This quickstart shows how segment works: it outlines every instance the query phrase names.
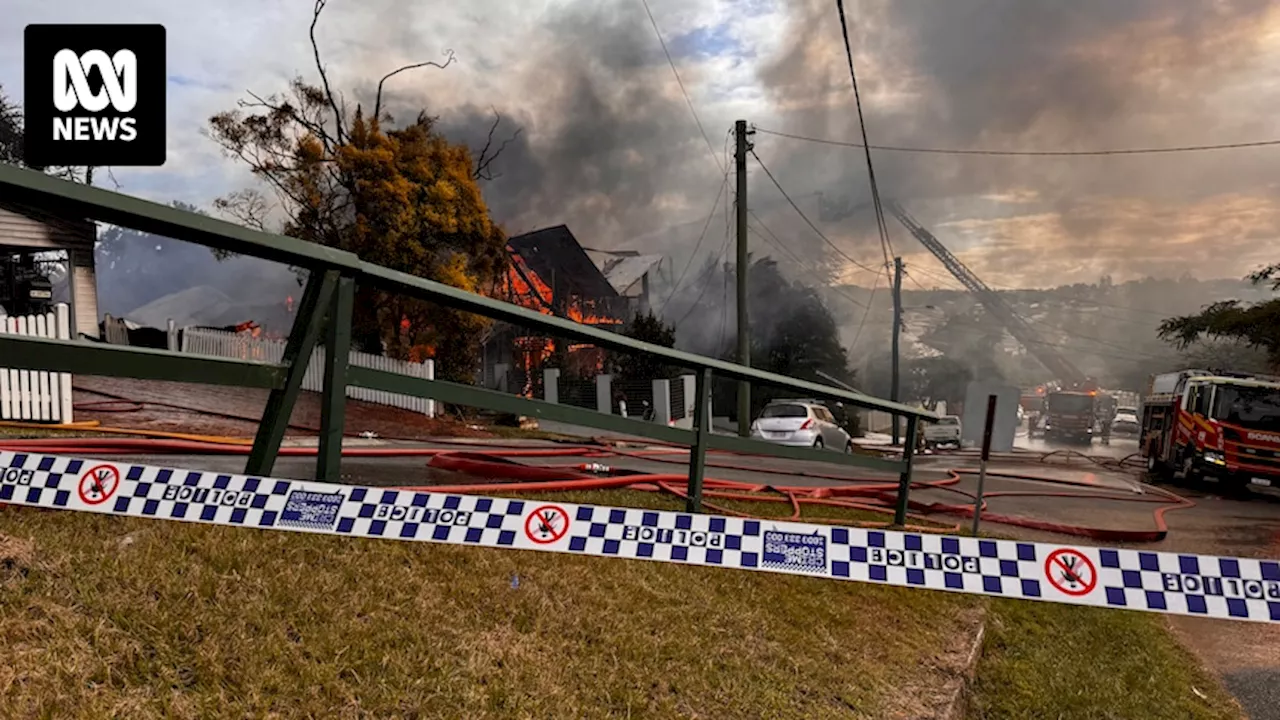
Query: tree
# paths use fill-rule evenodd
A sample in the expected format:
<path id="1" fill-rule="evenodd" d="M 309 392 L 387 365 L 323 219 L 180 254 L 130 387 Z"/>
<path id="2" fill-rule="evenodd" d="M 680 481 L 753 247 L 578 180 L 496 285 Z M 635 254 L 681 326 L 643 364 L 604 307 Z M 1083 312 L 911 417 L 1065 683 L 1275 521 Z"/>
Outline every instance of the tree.
<path id="1" fill-rule="evenodd" d="M 0 162 L 16 165 L 22 165 L 24 152 L 22 115 L 20 106 L 8 99 L 0 85 Z"/>
<path id="2" fill-rule="evenodd" d="M 625 381 L 642 381 L 669 377 L 673 374 L 672 369 L 655 358 L 644 354 L 628 353 L 617 353 L 613 359 L 612 364 L 617 375 Z M 643 314 L 637 313 L 624 330 L 623 334 L 636 340 L 670 348 L 675 346 L 675 328 L 665 323 L 653 313 Z"/>
<path id="3" fill-rule="evenodd" d="M 1199 313 L 1169 318 L 1160 323 L 1159 336 L 1181 349 L 1186 349 L 1203 338 L 1236 341 L 1265 351 L 1272 368 L 1280 367 L 1280 298 L 1246 305 L 1237 300 L 1227 300 L 1212 303 L 1202 308 Z M 1249 275 L 1248 279 L 1255 285 L 1270 284 L 1272 291 L 1280 290 L 1280 262 L 1263 268 Z"/>
<path id="4" fill-rule="evenodd" d="M 900 398 L 907 403 L 918 401 L 929 405 L 942 400 L 951 408 L 964 401 L 973 374 L 968 365 L 951 357 L 941 356 L 908 358 L 900 362 Z M 886 354 L 876 358 L 869 368 L 865 390 L 880 397 L 889 397 L 891 393 L 892 369 L 890 356 Z"/>
<path id="5" fill-rule="evenodd" d="M 21 106 L 7 97 L 0 85 L 0 162 L 25 167 L 24 129 Z M 33 169 L 75 182 L 92 185 L 96 167 L 51 167 Z M 107 173 L 114 183 L 114 179 L 108 168 Z"/>
<path id="6" fill-rule="evenodd" d="M 353 112 L 331 87 L 315 38 L 315 27 L 327 0 L 316 0 L 310 32 L 319 78 L 318 86 L 296 77 L 285 94 L 241 101 L 237 109 L 215 115 L 210 119 L 210 134 L 230 156 L 243 162 L 272 190 L 285 217 L 284 234 L 357 253 L 362 259 L 472 292 L 493 292 L 506 269 L 505 235 L 490 217 L 477 182 L 490 176 L 490 165 L 506 143 L 494 148 L 492 141 L 500 116 L 490 131 L 489 140 L 478 155 L 445 139 L 436 129 L 436 119 L 422 110 L 413 122 L 397 129 L 382 104 L 384 84 L 399 73 L 423 67 L 446 68 L 455 59 L 450 51 L 443 63 L 425 62 L 404 66 L 384 75 L 377 85 L 371 114 L 358 104 Z M 479 345 L 490 320 L 367 287 L 359 287 L 355 308 L 353 340 L 363 350 L 403 359 L 423 355 L 436 357 L 441 378 L 471 382 L 479 361 Z M 216 207 L 248 225 L 265 230 L 272 204 L 256 190 L 244 190 L 217 200 Z"/>

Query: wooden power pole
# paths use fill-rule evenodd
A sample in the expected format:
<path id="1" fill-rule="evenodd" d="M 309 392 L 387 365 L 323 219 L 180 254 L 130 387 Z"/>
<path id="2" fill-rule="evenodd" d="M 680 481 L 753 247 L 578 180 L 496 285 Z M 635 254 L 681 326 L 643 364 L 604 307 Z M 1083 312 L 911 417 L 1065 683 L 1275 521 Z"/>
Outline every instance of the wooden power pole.
<path id="1" fill-rule="evenodd" d="M 746 120 L 738 120 L 735 124 L 736 202 L 736 266 L 737 344 L 737 360 L 740 365 L 750 366 L 750 346 L 748 312 L 748 269 L 747 176 L 746 160 L 749 149 L 747 125 Z M 749 382 L 740 380 L 738 395 L 738 429 L 740 437 L 749 437 L 751 422 L 751 387 Z"/>
<path id="2" fill-rule="evenodd" d="M 900 369 L 899 371 L 900 355 L 899 347 L 902 318 L 901 289 L 903 269 L 903 263 L 901 257 L 894 257 L 894 273 L 892 290 L 893 312 L 893 329 L 891 347 L 892 358 L 891 381 L 891 400 L 896 403 L 899 401 Z M 894 415 L 892 426 L 892 442 L 895 446 L 900 442 L 899 418 Z"/>

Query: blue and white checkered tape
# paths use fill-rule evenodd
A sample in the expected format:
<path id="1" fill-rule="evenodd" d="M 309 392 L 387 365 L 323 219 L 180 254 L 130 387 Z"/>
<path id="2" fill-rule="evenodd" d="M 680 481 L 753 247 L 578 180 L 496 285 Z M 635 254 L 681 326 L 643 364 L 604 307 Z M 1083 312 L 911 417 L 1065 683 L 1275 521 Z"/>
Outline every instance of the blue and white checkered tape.
<path id="1" fill-rule="evenodd" d="M 211 473 L 56 456 L 0 452 L 0 503 L 222 525 L 375 538 L 547 551 L 773 572 L 1004 597 L 1263 622 L 1280 622 L 1280 561 L 1032 543 L 672 512 L 399 490 Z"/>

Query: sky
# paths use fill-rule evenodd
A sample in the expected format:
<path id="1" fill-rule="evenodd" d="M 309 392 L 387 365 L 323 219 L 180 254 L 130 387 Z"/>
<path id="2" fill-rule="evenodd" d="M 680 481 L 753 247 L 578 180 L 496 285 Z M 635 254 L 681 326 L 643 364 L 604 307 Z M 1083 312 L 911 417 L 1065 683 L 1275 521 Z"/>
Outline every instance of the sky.
<path id="1" fill-rule="evenodd" d="M 503 117 L 499 137 L 520 129 L 484 190 L 493 213 L 511 235 L 565 222 L 584 246 L 668 253 L 674 270 L 732 249 L 724 200 L 711 212 L 732 157 L 729 131 L 737 118 L 755 125 L 754 151 L 827 240 L 810 230 L 752 158 L 747 202 L 772 237 L 767 243 L 752 235 L 753 251 L 776 256 L 795 276 L 834 275 L 866 286 L 873 275 L 846 262 L 842 253 L 874 269 L 882 265 L 862 150 L 787 139 L 763 130 L 856 142 L 857 117 L 834 0 L 649 0 L 690 98 L 683 97 L 640 0 L 472 0 L 467 3 L 329 0 L 316 33 L 331 82 L 351 102 L 369 103 L 380 76 L 404 64 L 457 56 L 450 68 L 408 71 L 387 82 L 386 101 L 394 117 L 409 119 L 425 108 L 452 139 L 480 147 L 496 110 Z M 851 0 L 846 3 L 868 134 L 874 144 L 980 149 L 1078 150 L 1241 142 L 1280 139 L 1280 11 L 1264 0 Z M 1275 258 L 1280 216 L 1280 147 L 1215 152 L 1094 158 L 1023 158 L 873 153 L 880 193 L 901 203 L 990 285 L 1006 288 L 1156 277 L 1238 277 Z M 314 0 L 223 0 L 217 3 L 147 0 L 0 0 L 0 85 L 15 99 L 22 95 L 21 28 L 32 22 L 159 22 L 168 32 L 168 162 L 161 168 L 116 168 L 121 192 L 211 207 L 213 199 L 255 183 L 204 134 L 209 117 L 248 96 L 282 91 L 292 77 L 317 78 L 307 31 Z M 890 218 L 891 241 L 918 282 L 931 287 L 946 270 Z M 860 208 L 851 213 L 821 211 L 822 206 Z"/>

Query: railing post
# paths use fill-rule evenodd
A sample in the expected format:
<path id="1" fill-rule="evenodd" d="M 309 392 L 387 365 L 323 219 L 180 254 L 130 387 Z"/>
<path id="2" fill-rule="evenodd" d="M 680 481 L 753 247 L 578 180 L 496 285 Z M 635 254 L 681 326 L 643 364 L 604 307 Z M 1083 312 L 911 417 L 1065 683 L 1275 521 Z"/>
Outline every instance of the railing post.
<path id="1" fill-rule="evenodd" d="M 912 464 L 917 438 L 919 419 L 914 416 L 907 416 L 907 423 L 903 449 L 903 467 L 900 476 L 897 501 L 895 511 L 895 524 L 899 526 L 905 526 L 907 513 L 912 471 Z"/>
<path id="2" fill-rule="evenodd" d="M 246 464 L 246 475 L 267 475 L 271 473 L 305 376 L 314 348 L 317 343 L 338 282 L 338 271 L 327 271 L 322 274 L 314 272 L 309 277 L 285 346 L 281 362 L 289 368 L 284 386 L 271 390 L 255 437 L 254 444 Z"/>
<path id="3" fill-rule="evenodd" d="M 612 397 L 611 384 L 612 376 L 609 374 L 601 374 L 596 377 L 596 395 L 597 411 L 604 414 L 612 414 Z"/>
<path id="4" fill-rule="evenodd" d="M 701 513 L 703 480 L 707 447 L 711 432 L 711 416 L 709 411 L 711 380 L 711 372 L 708 368 L 698 372 L 695 382 L 694 429 L 696 436 L 695 443 L 690 449 L 688 493 L 686 507 L 688 513 Z"/>
<path id="5" fill-rule="evenodd" d="M 340 479 L 340 466 L 345 415 L 347 369 L 349 361 L 352 329 L 351 325 L 354 300 L 354 278 L 342 277 L 338 282 L 331 305 L 325 345 L 324 381 L 321 412 L 321 429 L 317 459 L 316 480 L 334 482 Z"/>

